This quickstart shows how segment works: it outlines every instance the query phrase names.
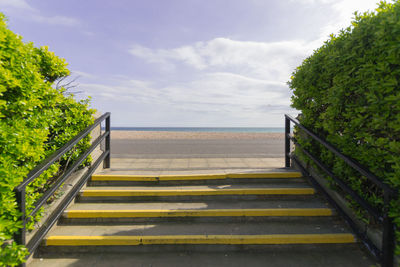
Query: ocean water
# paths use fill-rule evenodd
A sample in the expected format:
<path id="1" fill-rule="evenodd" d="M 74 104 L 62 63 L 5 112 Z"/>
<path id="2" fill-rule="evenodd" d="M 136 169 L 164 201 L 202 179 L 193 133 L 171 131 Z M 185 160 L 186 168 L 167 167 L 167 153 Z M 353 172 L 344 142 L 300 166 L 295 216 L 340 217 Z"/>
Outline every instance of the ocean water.
<path id="1" fill-rule="evenodd" d="M 284 127 L 111 127 L 111 130 L 122 131 L 155 131 L 178 132 L 223 132 L 244 133 L 282 133 L 285 131 Z"/>

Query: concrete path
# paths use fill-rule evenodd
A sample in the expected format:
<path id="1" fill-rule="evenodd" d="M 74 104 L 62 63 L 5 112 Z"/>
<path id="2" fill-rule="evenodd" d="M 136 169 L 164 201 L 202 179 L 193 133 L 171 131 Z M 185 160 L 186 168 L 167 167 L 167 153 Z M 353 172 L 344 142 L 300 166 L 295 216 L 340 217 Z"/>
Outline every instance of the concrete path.
<path id="1" fill-rule="evenodd" d="M 282 168 L 284 167 L 284 157 L 276 158 L 231 158 L 227 157 L 201 158 L 153 158 L 118 158 L 114 156 L 111 159 L 111 167 L 110 171 L 137 171 L 141 174 L 145 174 L 149 172 L 153 172 L 159 174 L 163 174 L 172 171 L 193 171 L 195 172 L 201 170 L 220 170 L 217 172 L 223 172 L 223 170 L 233 170 L 237 169 L 246 170 L 254 170 Z"/>

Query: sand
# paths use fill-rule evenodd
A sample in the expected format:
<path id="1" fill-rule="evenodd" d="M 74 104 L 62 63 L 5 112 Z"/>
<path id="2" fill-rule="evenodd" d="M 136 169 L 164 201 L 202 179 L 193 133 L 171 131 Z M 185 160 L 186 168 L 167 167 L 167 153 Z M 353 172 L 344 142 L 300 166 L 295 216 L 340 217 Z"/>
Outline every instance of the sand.
<path id="1" fill-rule="evenodd" d="M 231 139 L 241 140 L 239 139 L 254 140 L 264 139 L 283 140 L 284 138 L 284 133 L 244 133 L 222 132 L 184 132 L 150 131 L 111 131 L 111 138 L 114 140 L 128 139 L 129 140 L 141 140 L 145 139 L 150 140 L 150 139 L 157 140 L 163 140 L 186 139 L 207 140 L 228 139 L 233 140 Z"/>

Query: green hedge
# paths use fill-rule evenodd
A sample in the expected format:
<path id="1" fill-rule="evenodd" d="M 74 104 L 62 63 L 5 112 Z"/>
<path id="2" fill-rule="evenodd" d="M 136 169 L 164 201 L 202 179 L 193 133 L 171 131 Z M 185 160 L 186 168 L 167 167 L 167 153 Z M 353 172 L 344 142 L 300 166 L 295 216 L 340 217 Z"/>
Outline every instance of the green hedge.
<path id="1" fill-rule="evenodd" d="M 89 108 L 88 100 L 77 101 L 62 88 L 57 90 L 52 83 L 62 77 L 68 76 L 69 72 L 63 59 L 57 57 L 45 47 L 37 48 L 31 43 L 24 43 L 21 37 L 15 34 L 7 28 L 4 16 L 0 12 L 0 266 L 13 266 L 19 264 L 26 254 L 26 249 L 12 241 L 13 234 L 22 226 L 18 220 L 19 214 L 13 190 L 27 175 L 32 169 L 52 153 L 93 122 L 93 110 Z M 51 184 L 53 179 L 65 170 L 66 165 L 74 161 L 82 151 L 90 146 L 90 137 L 88 136 L 77 145 L 57 163 L 27 187 L 27 211 L 31 210 L 33 204 Z M 39 213 L 33 221 L 41 218 Z M 33 222 L 28 226 L 32 230 Z"/>
<path id="2" fill-rule="evenodd" d="M 351 27 L 341 31 L 337 36 L 333 36 L 327 41 L 309 57 L 294 72 L 289 85 L 293 91 L 292 106 L 303 113 L 300 117 L 300 122 L 336 146 L 345 154 L 354 158 L 367 167 L 385 182 L 400 190 L 400 1 L 395 1 L 392 5 L 382 1 L 376 11 L 356 15 Z M 325 164 L 332 168 L 337 176 L 343 178 L 355 190 L 377 208 L 382 209 L 383 199 L 381 191 L 370 183 L 342 161 L 333 155 L 324 148 L 300 136 L 301 142 L 317 156 L 321 158 Z M 400 201 L 393 201 L 390 214 L 399 228 L 400 225 Z M 370 223 L 375 223 L 359 210 L 353 203 L 355 209 L 364 220 Z M 400 234 L 397 230 L 397 237 L 400 241 Z M 398 246 L 396 253 L 400 253 Z"/>

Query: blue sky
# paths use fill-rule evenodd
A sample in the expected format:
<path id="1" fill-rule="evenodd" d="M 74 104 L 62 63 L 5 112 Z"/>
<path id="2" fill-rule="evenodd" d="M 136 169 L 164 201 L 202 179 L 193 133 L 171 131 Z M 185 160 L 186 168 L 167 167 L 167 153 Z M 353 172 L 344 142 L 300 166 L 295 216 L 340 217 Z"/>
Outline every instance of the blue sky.
<path id="1" fill-rule="evenodd" d="M 134 127 L 169 126 L 204 127 L 208 126 L 261 127 L 283 126 L 283 113 L 298 114 L 290 106 L 290 90 L 286 84 L 295 68 L 328 38 L 329 34 L 336 33 L 342 28 L 349 26 L 354 11 L 375 10 L 377 0 L 164 0 L 67 0 L 0 0 L 0 10 L 8 17 L 10 29 L 23 36 L 24 41 L 32 41 L 37 46 L 46 45 L 59 56 L 65 58 L 72 73 L 71 78 L 77 78 L 77 97 L 92 96 L 92 106 L 102 112 L 111 111 L 113 126 L 130 126 Z"/>

